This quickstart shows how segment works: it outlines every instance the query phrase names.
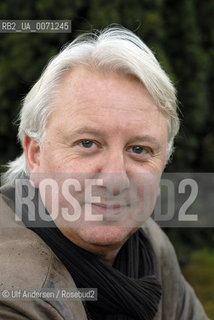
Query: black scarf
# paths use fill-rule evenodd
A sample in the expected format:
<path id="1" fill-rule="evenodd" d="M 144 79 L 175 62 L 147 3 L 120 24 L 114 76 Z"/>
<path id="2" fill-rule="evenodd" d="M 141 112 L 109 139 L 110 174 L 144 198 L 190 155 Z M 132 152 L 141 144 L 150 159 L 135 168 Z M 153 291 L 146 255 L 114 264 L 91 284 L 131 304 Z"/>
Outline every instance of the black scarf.
<path id="1" fill-rule="evenodd" d="M 161 287 L 155 275 L 156 271 L 155 257 L 154 252 L 150 243 L 142 229 L 140 229 L 129 238 L 120 250 L 112 267 L 103 262 L 98 256 L 79 247 L 66 238 L 56 226 L 53 220 L 44 223 L 37 213 L 37 221 L 28 223 L 28 213 L 25 206 L 23 206 L 23 222 L 26 226 L 39 235 L 52 250 L 65 266 L 74 280 L 77 288 L 98 288 L 98 301 L 86 301 L 84 305 L 89 318 L 95 320 L 152 320 L 157 312 L 161 294 Z M 35 205 L 37 206 L 39 197 L 39 193 L 37 191 L 34 200 Z M 7 195 L 15 193 L 10 191 Z"/>

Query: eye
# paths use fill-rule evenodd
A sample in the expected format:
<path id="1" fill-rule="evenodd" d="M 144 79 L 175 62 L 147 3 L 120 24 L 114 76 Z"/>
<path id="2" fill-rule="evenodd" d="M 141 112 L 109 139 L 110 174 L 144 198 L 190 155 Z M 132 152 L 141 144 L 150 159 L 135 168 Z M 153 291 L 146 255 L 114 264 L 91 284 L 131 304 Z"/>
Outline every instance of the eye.
<path id="1" fill-rule="evenodd" d="M 93 141 L 89 140 L 82 140 L 79 144 L 85 148 L 91 148 L 94 143 Z"/>
<path id="2" fill-rule="evenodd" d="M 145 160 L 149 158 L 150 155 L 151 157 L 152 151 L 151 152 L 150 148 L 138 145 L 134 145 L 136 146 L 132 146 L 128 148 L 128 152 L 130 152 L 133 158 L 134 156 L 137 159 L 141 160 Z"/>
<path id="3" fill-rule="evenodd" d="M 79 145 L 83 147 L 84 148 L 90 149 L 95 146 L 97 145 L 92 141 L 90 140 L 83 140 L 79 142 Z"/>
<path id="4" fill-rule="evenodd" d="M 144 147 L 140 146 L 134 146 L 132 147 L 131 148 L 132 152 L 136 154 L 141 154 L 146 152 L 146 149 Z"/>

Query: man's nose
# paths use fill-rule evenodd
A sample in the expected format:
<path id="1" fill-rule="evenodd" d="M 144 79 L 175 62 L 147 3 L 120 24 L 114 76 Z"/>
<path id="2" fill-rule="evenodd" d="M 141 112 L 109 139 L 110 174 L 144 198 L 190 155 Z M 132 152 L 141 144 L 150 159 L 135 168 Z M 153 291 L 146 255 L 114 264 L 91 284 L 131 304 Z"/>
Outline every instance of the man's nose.
<path id="1" fill-rule="evenodd" d="M 101 177 L 103 180 L 103 185 L 112 195 L 116 195 L 120 194 L 125 190 L 129 188 L 130 184 L 130 178 L 128 174 L 128 170 L 126 160 L 124 155 L 122 151 L 116 151 L 114 152 L 108 152 L 104 158 L 102 164 L 100 168 L 100 173 Z"/>

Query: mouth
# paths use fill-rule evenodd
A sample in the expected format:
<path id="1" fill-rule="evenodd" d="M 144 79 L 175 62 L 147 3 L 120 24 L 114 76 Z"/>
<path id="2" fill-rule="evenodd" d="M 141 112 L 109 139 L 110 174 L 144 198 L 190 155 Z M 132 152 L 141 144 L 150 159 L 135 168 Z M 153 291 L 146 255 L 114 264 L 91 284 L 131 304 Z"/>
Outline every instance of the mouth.
<path id="1" fill-rule="evenodd" d="M 129 205 L 127 204 L 122 204 L 102 203 L 91 203 L 92 213 L 101 214 L 102 214 L 104 218 L 107 217 L 118 216 L 126 213 L 127 208 L 128 210 Z"/>

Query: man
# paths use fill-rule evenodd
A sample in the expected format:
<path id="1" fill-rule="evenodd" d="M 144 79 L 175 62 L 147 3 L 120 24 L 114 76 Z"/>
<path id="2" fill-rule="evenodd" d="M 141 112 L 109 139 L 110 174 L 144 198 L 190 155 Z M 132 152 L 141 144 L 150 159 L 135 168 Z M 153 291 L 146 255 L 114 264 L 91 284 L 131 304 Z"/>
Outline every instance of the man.
<path id="1" fill-rule="evenodd" d="M 157 319 L 171 320 L 175 319 L 198 320 L 207 319 L 202 307 L 191 288 L 182 277 L 172 246 L 165 235 L 150 217 L 155 205 L 160 177 L 172 152 L 174 135 L 178 132 L 179 122 L 176 110 L 176 100 L 174 87 L 147 46 L 131 32 L 122 28 L 110 28 L 98 33 L 79 37 L 50 62 L 43 74 L 26 97 L 20 115 L 19 138 L 24 150 L 23 155 L 12 163 L 4 177 L 6 183 L 1 189 L 1 214 L 4 224 L 1 230 L 1 288 L 5 290 L 17 288 L 22 289 L 36 288 L 40 290 L 53 289 L 98 288 L 97 301 L 78 301 L 61 297 L 53 300 L 42 297 L 26 301 L 22 299 L 2 299 L 0 306 L 0 319 L 7 319 Z M 16 220 L 17 216 L 21 217 L 21 222 Z"/>

